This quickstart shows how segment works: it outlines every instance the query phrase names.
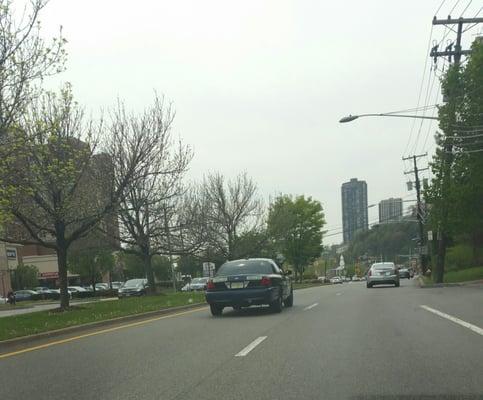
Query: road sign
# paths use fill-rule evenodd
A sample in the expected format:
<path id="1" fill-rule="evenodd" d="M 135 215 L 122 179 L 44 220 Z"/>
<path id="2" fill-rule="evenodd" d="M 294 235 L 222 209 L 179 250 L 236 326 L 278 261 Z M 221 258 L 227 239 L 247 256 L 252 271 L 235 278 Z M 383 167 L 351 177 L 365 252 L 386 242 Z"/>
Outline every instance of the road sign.
<path id="1" fill-rule="evenodd" d="M 203 265 L 203 276 L 206 277 L 210 277 L 214 276 L 215 266 L 215 264 L 211 262 L 204 262 Z"/>
<path id="2" fill-rule="evenodd" d="M 432 241 L 433 239 L 433 233 L 432 231 L 428 231 L 427 233 L 428 237 L 428 241 Z"/>

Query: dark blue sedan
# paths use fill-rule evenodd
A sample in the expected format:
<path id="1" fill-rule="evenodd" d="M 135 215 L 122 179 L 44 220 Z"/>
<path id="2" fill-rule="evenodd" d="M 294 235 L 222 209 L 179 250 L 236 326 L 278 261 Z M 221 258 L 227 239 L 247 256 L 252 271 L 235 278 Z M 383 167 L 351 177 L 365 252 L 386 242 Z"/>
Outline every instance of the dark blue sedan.
<path id="1" fill-rule="evenodd" d="M 293 290 L 290 275 L 291 271 L 284 272 L 273 260 L 260 258 L 229 261 L 222 265 L 216 274 L 207 284 L 206 299 L 210 306 L 212 315 L 216 316 L 221 315 L 224 307 L 232 307 L 236 310 L 253 305 L 269 305 L 274 312 L 281 312 L 283 305 L 290 308 L 293 304 Z"/>

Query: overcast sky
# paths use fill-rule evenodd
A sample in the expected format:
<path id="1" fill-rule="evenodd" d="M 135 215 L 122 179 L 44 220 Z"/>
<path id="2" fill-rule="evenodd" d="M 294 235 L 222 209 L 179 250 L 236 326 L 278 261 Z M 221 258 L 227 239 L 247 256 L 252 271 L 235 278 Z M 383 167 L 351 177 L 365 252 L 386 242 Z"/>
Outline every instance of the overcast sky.
<path id="1" fill-rule="evenodd" d="M 411 138 L 412 120 L 396 118 L 364 118 L 345 125 L 337 121 L 348 113 L 383 112 L 416 107 L 426 59 L 432 19 L 442 0 L 373 1 L 267 0 L 136 0 L 52 0 L 41 16 L 44 34 L 50 35 L 62 24 L 69 56 L 66 72 L 56 79 L 72 82 L 77 100 L 93 112 L 113 105 L 119 95 L 131 109 L 141 110 L 152 101 L 154 89 L 173 102 L 177 113 L 173 131 L 194 148 L 195 154 L 189 177 L 200 180 L 208 171 L 220 171 L 230 178 L 245 170 L 256 181 L 264 199 L 279 193 L 303 194 L 322 201 L 330 234 L 338 233 L 341 222 L 340 185 L 354 176 L 367 181 L 369 205 L 390 197 L 414 198 L 414 193 L 406 191 L 403 156 L 413 152 L 432 151 L 434 127 L 423 124 L 418 142 L 419 121 L 415 126 Z M 437 16 L 445 18 L 457 0 L 447 0 Z M 457 18 L 470 1 L 462 0 L 451 14 Z M 474 16 L 482 4 L 470 4 L 464 16 Z M 434 27 L 431 35 L 439 41 L 445 32 L 443 27 Z M 342 234 L 325 238 L 325 244 L 341 242 Z M 377 206 L 370 209 L 369 221 L 377 220 Z M 465 32 L 466 47 L 476 32 Z M 436 84 L 430 98 L 426 103 L 435 104 Z M 425 104 L 426 85 L 420 103 Z M 428 79 L 431 63 L 429 59 L 426 69 Z"/>

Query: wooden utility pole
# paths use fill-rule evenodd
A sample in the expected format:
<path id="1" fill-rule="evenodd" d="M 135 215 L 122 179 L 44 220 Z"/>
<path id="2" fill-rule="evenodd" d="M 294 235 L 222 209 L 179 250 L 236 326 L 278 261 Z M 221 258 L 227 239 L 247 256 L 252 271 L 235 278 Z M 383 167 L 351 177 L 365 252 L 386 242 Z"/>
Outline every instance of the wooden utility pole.
<path id="1" fill-rule="evenodd" d="M 405 174 L 413 174 L 414 172 L 417 198 L 417 217 L 419 229 L 419 249 L 420 263 L 423 274 L 425 274 L 427 270 L 427 247 L 425 251 L 426 242 L 426 238 L 424 234 L 424 226 L 423 209 L 421 199 L 421 188 L 419 176 L 419 172 L 424 170 L 428 170 L 428 168 L 419 169 L 417 165 L 417 158 L 428 156 L 426 152 L 425 154 L 415 155 L 408 157 L 402 159 L 405 160 L 413 159 L 414 170 L 405 172 Z"/>

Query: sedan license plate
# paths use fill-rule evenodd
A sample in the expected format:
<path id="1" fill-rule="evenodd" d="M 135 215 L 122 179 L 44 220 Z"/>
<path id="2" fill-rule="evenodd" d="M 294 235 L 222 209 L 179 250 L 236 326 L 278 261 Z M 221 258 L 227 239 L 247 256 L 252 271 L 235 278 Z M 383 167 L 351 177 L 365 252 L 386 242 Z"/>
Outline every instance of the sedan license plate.
<path id="1" fill-rule="evenodd" d="M 239 289 L 244 288 L 244 282 L 232 282 L 231 285 L 231 289 Z"/>
<path id="2" fill-rule="evenodd" d="M 390 271 L 385 271 L 384 275 L 388 276 L 392 274 L 391 273 Z"/>

